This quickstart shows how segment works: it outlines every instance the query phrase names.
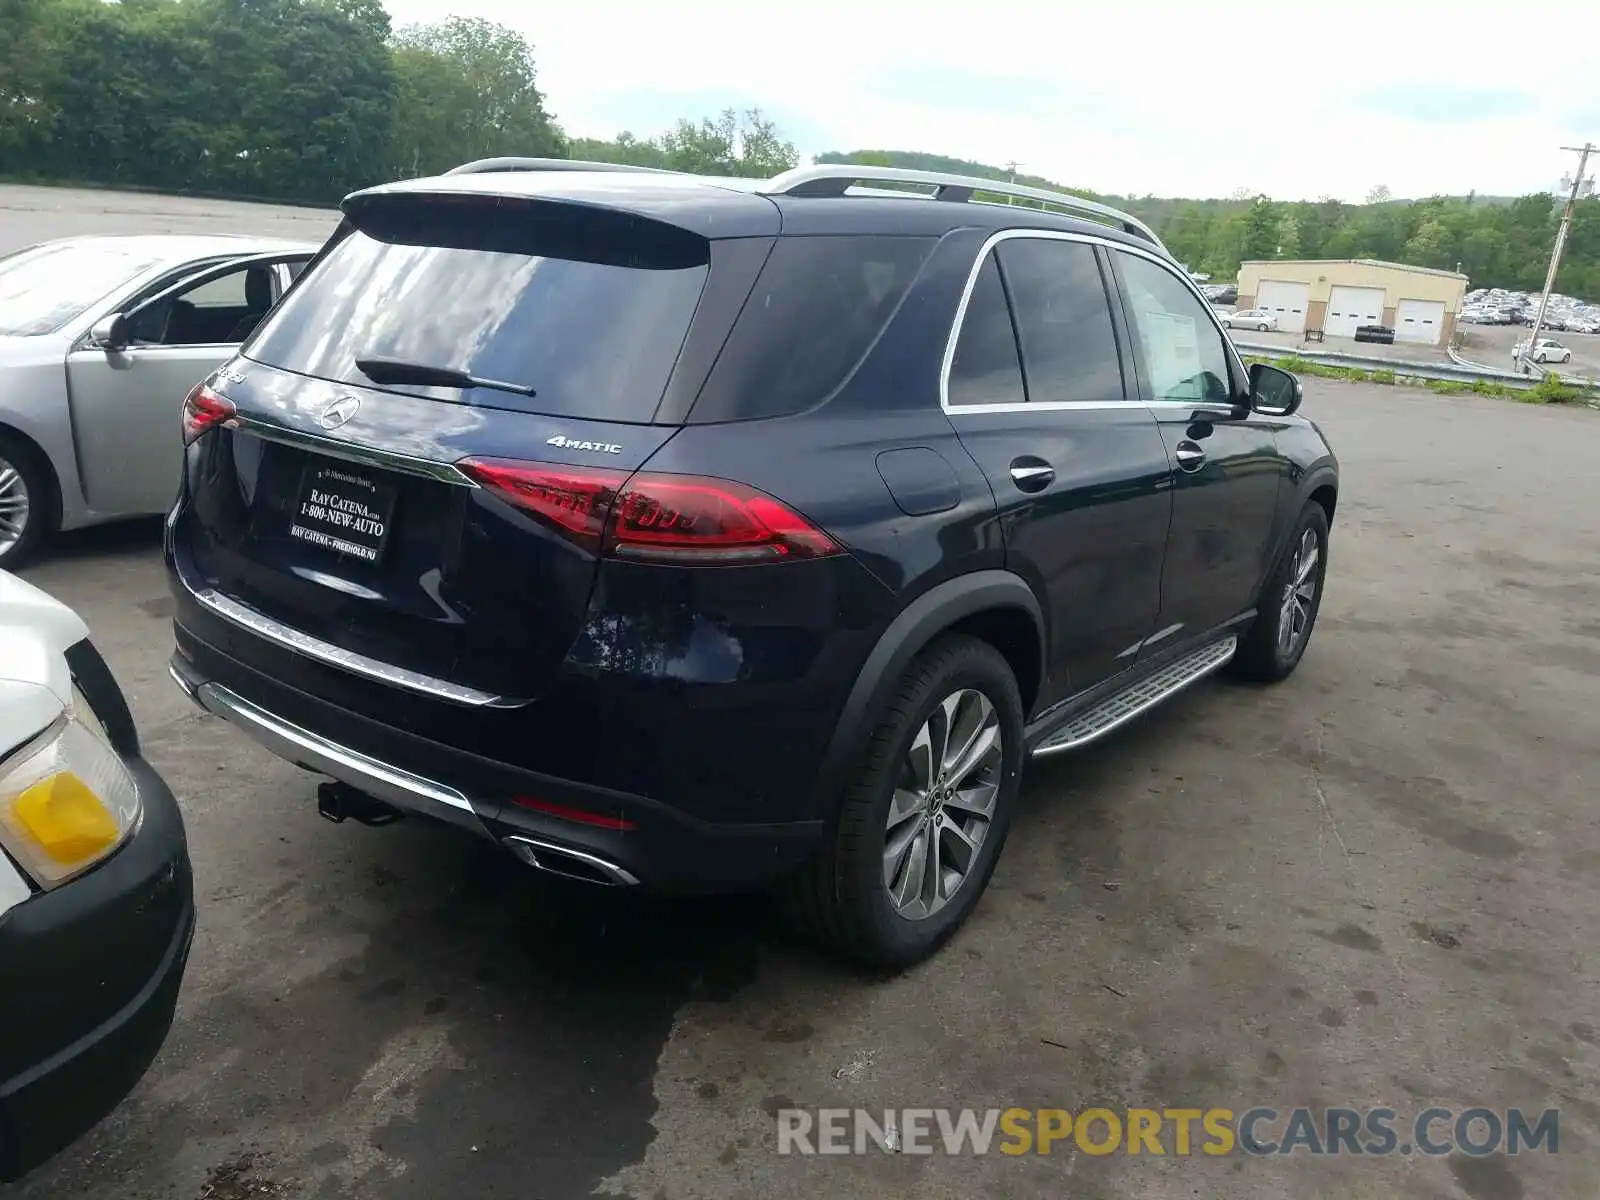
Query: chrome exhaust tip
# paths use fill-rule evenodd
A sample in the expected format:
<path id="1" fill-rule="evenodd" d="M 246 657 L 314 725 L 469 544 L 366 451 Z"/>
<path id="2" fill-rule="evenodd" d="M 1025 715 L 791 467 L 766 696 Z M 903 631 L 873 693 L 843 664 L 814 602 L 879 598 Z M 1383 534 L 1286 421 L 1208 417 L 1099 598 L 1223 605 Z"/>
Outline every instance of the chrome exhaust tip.
<path id="1" fill-rule="evenodd" d="M 585 851 L 561 846 L 523 835 L 515 835 L 505 839 L 504 843 L 518 858 L 541 871 L 572 880 L 604 886 L 634 887 L 639 885 L 638 879 L 621 866 Z"/>

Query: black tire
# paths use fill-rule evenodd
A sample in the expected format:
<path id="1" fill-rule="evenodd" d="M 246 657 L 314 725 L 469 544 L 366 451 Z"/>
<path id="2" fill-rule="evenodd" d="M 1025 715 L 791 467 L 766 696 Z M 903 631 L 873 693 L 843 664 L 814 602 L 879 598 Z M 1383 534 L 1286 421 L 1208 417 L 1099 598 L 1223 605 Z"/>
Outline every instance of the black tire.
<path id="1" fill-rule="evenodd" d="M 1014 675 L 1004 658 L 989 644 L 971 637 L 946 634 L 918 655 L 889 699 L 869 737 L 834 818 L 812 862 L 785 883 L 781 898 L 792 921 L 805 933 L 849 959 L 874 968 L 904 969 L 929 957 L 951 937 L 976 906 L 986 888 L 1005 841 L 1019 790 L 1024 757 L 1022 701 Z M 912 920 L 897 911 L 884 878 L 884 859 L 891 800 L 913 742 L 943 700 L 963 689 L 978 691 L 993 707 L 1001 739 L 996 797 L 988 828 L 961 884 L 939 910 Z"/>
<path id="2" fill-rule="evenodd" d="M 1276 565 L 1262 591 L 1254 621 L 1244 635 L 1226 670 L 1236 677 L 1257 682 L 1278 682 L 1288 677 L 1297 667 L 1311 638 L 1322 598 L 1328 560 L 1329 526 L 1325 510 L 1315 500 L 1307 503 L 1290 533 Z M 1284 604 L 1299 561 L 1298 551 L 1308 533 L 1315 537 L 1317 559 L 1311 576 L 1315 585 L 1298 635 L 1286 646 L 1283 636 L 1284 622 L 1291 616 Z"/>
<path id="3" fill-rule="evenodd" d="M 54 479 L 47 466 L 32 446 L 0 431 L 0 479 L 4 479 L 8 470 L 15 470 L 28 500 L 27 515 L 20 537 L 6 545 L 6 534 L 0 533 L 0 569 L 11 571 L 25 564 L 37 551 L 47 531 L 52 524 L 55 499 Z"/>

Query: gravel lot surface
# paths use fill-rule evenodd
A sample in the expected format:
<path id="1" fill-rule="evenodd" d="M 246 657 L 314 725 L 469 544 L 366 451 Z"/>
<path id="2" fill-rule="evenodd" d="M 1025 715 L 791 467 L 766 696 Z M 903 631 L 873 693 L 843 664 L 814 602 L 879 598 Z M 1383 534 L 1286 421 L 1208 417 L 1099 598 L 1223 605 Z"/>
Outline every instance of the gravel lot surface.
<path id="1" fill-rule="evenodd" d="M 170 609 L 153 522 L 86 531 L 25 574 L 82 612 L 129 696 L 147 748 L 185 805 L 203 915 L 175 1029 L 146 1082 L 105 1124 L 4 1200 L 236 1200 L 243 1197 L 631 1197 L 1140 1198 L 1496 1200 L 1592 1196 L 1600 1186 L 1600 968 L 1593 931 L 1600 922 L 1600 483 L 1592 466 L 1600 414 L 1310 379 L 1306 409 L 1336 444 L 1345 472 L 1321 624 L 1298 674 L 1270 690 L 1210 680 L 1087 752 L 1037 764 L 993 887 L 966 930 L 934 961 L 898 979 L 863 979 L 789 938 L 762 902 L 655 902 L 545 886 L 506 858 L 416 821 L 376 830 L 318 819 L 311 778 L 190 707 L 166 679 Z M 1001 1156 L 779 1157 L 771 1112 L 789 1106 L 1324 1107 L 1390 1105 L 1407 1121 L 1428 1106 L 1561 1108 L 1560 1153 L 1517 1157 Z M 225 224 L 237 208 L 82 195 L 59 209 L 81 227 L 131 222 Z M 0 191 L 7 237 L 19 188 Z M 35 230 L 65 231 L 35 211 Z"/>
<path id="2" fill-rule="evenodd" d="M 337 226 L 338 213 L 325 210 L 99 190 L 0 185 L 0 256 L 44 240 L 89 234 L 140 233 L 240 234 L 321 241 Z"/>

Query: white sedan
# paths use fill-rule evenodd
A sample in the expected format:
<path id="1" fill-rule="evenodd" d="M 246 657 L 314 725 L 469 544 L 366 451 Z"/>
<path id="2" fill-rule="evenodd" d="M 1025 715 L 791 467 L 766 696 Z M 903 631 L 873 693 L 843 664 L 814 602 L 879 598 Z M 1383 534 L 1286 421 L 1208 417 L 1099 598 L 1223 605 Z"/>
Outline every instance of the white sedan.
<path id="1" fill-rule="evenodd" d="M 1221 323 L 1227 329 L 1240 328 L 1252 329 L 1263 332 L 1278 329 L 1277 317 L 1272 312 L 1262 309 L 1245 309 L 1221 315 Z"/>
<path id="2" fill-rule="evenodd" d="M 0 259 L 0 567 L 16 567 L 48 534 L 105 520 L 165 511 L 176 492 L 182 452 L 178 412 L 191 386 L 231 356 L 317 249 L 314 245 L 252 237 L 133 235 L 70 238 L 41 244 Z"/>
<path id="3" fill-rule="evenodd" d="M 1540 338 L 1529 355 L 1527 341 L 1519 342 L 1513 351 L 1513 360 L 1519 360 L 1527 355 L 1533 363 L 1569 363 L 1572 357 L 1571 350 L 1554 339 L 1548 338 Z"/>

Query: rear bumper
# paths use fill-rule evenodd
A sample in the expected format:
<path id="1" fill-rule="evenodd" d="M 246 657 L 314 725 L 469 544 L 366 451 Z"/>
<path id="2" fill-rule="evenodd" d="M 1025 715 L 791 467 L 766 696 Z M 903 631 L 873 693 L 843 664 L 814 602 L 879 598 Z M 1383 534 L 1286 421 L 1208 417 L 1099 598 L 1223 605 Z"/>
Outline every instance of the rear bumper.
<path id="1" fill-rule="evenodd" d="M 608 883 L 665 892 L 717 892 L 753 889 L 803 863 L 822 833 L 820 820 L 762 824 L 711 823 L 648 797 L 539 773 L 477 755 L 296 689 L 222 652 L 178 625 L 178 648 L 168 667 L 173 680 L 201 708 L 230 722 L 281 758 L 365 792 L 402 811 L 451 824 L 487 838 L 535 865 Z M 610 828 L 541 813 L 513 801 L 518 796 L 598 817 Z M 587 862 L 588 872 L 558 869 Z"/>
<path id="2" fill-rule="evenodd" d="M 139 1081 L 158 1052 L 171 1025 L 195 927 L 192 877 L 180 811 L 169 790 L 153 769 L 136 758 L 128 762 L 142 793 L 144 816 L 137 834 L 109 860 L 83 877 L 24 902 L 0 920 L 0 1068 L 0 1181 L 16 1178 L 66 1146 L 108 1114 Z"/>

